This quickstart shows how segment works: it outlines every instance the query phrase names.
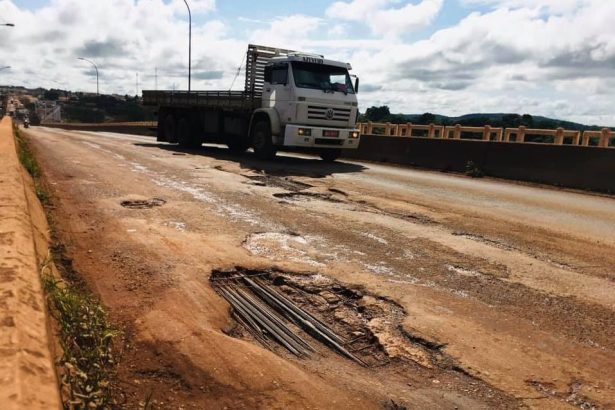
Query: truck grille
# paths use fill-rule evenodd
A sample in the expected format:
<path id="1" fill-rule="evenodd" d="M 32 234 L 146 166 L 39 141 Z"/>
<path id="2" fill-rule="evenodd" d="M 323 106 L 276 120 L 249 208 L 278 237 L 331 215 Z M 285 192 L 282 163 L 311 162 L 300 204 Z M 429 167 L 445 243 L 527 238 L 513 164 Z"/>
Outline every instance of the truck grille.
<path id="1" fill-rule="evenodd" d="M 308 105 L 308 120 L 325 120 L 342 121 L 346 122 L 350 119 L 351 109 L 341 108 L 337 108 L 322 106 Z"/>

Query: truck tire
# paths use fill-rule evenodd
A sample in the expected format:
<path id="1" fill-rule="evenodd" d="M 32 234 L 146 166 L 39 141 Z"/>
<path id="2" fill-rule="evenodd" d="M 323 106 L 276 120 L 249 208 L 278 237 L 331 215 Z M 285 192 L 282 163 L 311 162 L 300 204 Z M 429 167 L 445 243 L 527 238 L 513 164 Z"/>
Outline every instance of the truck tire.
<path id="1" fill-rule="evenodd" d="M 173 143 L 177 142 L 176 137 L 176 128 L 177 130 L 175 119 L 172 114 L 169 114 L 164 117 L 162 125 L 162 136 L 164 141 L 168 142 Z"/>
<path id="2" fill-rule="evenodd" d="M 196 138 L 194 134 L 188 118 L 183 116 L 178 122 L 177 127 L 177 140 L 180 147 L 185 148 L 197 148 L 201 146 L 201 142 L 200 139 Z"/>
<path id="3" fill-rule="evenodd" d="M 325 162 L 333 162 L 338 159 L 341 155 L 341 149 L 329 149 L 321 151 L 320 156 Z"/>
<path id="4" fill-rule="evenodd" d="M 226 143 L 231 152 L 232 152 L 236 154 L 240 154 L 245 152 L 250 146 L 249 142 L 245 140 L 247 139 L 247 138 L 240 136 L 233 136 L 234 139 Z"/>
<path id="5" fill-rule="evenodd" d="M 277 150 L 272 142 L 271 130 L 269 122 L 264 121 L 260 121 L 255 124 L 252 134 L 252 145 L 256 156 L 261 159 L 271 159 L 275 157 Z"/>

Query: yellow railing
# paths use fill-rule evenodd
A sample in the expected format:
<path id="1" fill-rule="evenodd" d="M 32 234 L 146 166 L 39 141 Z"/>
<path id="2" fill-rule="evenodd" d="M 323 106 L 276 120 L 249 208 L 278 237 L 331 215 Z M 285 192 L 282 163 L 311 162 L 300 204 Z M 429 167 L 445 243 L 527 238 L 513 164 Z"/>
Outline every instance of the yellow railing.
<path id="1" fill-rule="evenodd" d="M 615 140 L 615 132 L 607 128 L 600 131 L 588 131 L 582 132 L 558 128 L 554 130 L 540 129 L 533 129 L 522 126 L 515 128 L 504 128 L 487 126 L 481 127 L 472 127 L 457 125 L 451 126 L 431 125 L 421 125 L 409 123 L 402 124 L 366 122 L 357 125 L 363 135 L 378 135 L 402 137 L 438 138 L 445 139 L 461 139 L 462 134 L 470 134 L 475 137 L 469 138 L 475 140 L 501 142 L 532 143 L 525 140 L 527 136 L 543 136 L 552 137 L 554 146 L 568 144 L 572 145 L 589 146 L 591 140 L 597 140 L 597 147 L 611 148 L 611 140 Z M 421 135 L 416 135 L 415 131 L 421 131 Z"/>

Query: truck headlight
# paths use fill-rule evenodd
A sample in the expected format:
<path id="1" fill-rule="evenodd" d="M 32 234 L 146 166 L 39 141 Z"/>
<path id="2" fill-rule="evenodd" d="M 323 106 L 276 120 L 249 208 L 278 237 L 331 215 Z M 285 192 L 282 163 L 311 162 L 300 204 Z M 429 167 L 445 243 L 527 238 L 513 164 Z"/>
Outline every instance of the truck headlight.
<path id="1" fill-rule="evenodd" d="M 358 131 L 352 131 L 350 134 L 351 138 L 359 138 L 360 134 L 360 132 Z"/>
<path id="2" fill-rule="evenodd" d="M 308 128 L 298 128 L 298 130 L 297 132 L 299 136 L 311 136 L 311 132 L 312 130 Z"/>

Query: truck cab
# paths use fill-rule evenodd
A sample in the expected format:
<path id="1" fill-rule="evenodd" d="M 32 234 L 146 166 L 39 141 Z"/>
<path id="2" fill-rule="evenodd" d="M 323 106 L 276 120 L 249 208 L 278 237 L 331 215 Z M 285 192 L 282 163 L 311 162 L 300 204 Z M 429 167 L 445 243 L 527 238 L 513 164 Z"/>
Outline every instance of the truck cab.
<path id="1" fill-rule="evenodd" d="M 264 79 L 261 104 L 261 111 L 269 112 L 269 116 L 277 116 L 279 127 L 272 127 L 272 141 L 274 146 L 289 146 L 315 149 L 326 159 L 335 159 L 341 153 L 341 149 L 357 148 L 359 143 L 359 132 L 355 128 L 358 115 L 357 91 L 358 81 L 353 82 L 349 72 L 350 64 L 325 59 L 319 55 L 309 55 L 297 53 L 271 58 L 264 70 Z"/>

